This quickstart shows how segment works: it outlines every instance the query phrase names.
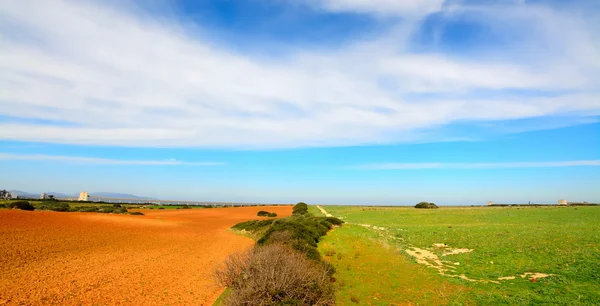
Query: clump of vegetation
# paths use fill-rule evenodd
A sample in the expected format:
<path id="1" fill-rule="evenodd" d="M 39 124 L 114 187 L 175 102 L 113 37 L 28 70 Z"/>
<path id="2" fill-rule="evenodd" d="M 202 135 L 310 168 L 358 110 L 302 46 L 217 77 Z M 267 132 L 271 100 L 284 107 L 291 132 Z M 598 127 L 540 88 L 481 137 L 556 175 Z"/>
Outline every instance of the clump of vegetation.
<path id="1" fill-rule="evenodd" d="M 334 269 L 329 263 L 322 261 L 319 253 L 316 248 L 320 238 L 325 235 L 335 225 L 343 224 L 342 220 L 331 217 L 316 217 L 308 212 L 308 206 L 302 202 L 293 207 L 293 216 L 275 220 L 254 220 L 237 224 L 232 228 L 261 234 L 254 249 L 248 253 L 233 255 L 228 259 L 223 267 L 216 272 L 217 279 L 221 284 L 230 288 L 231 292 L 223 300 L 224 305 L 334 305 L 332 278 Z"/>
<path id="2" fill-rule="evenodd" d="M 292 249 L 288 246 L 281 244 L 271 244 L 264 246 L 259 246 L 248 252 L 230 256 L 223 267 L 216 271 L 216 278 L 221 285 L 231 288 L 231 293 L 222 300 L 225 305 L 334 305 L 334 292 L 333 285 L 330 280 L 331 271 L 329 266 L 321 262 L 308 259 L 301 253 Z"/>
<path id="3" fill-rule="evenodd" d="M 415 208 L 426 209 L 435 209 L 439 207 L 433 203 L 425 202 L 421 202 L 417 204 L 416 203 Z"/>
<path id="4" fill-rule="evenodd" d="M 252 220 L 250 221 L 243 222 L 235 225 L 231 228 L 238 230 L 244 230 L 252 232 L 259 231 L 268 227 L 275 221 L 271 220 Z"/>
<path id="5" fill-rule="evenodd" d="M 80 207 L 75 207 L 74 206 L 73 211 L 84 212 L 98 212 L 98 210 L 99 210 L 97 206 L 78 206 Z"/>
<path id="6" fill-rule="evenodd" d="M 106 205 L 96 206 L 81 206 L 72 208 L 70 211 L 83 212 L 96 212 L 103 213 L 124 214 L 128 212 L 129 211 L 125 208 L 118 204 L 117 204 L 110 206 Z"/>
<path id="7" fill-rule="evenodd" d="M 257 213 L 257 216 L 268 217 L 277 217 L 277 214 L 276 213 L 272 213 L 267 211 L 265 211 L 262 210 Z"/>
<path id="8" fill-rule="evenodd" d="M 37 209 L 42 210 L 47 210 L 61 212 L 66 212 L 71 211 L 70 205 L 68 203 L 55 201 L 44 201 L 44 202 L 36 206 Z"/>
<path id="9" fill-rule="evenodd" d="M 130 215 L 146 215 L 144 213 L 136 211 L 137 212 L 129 212 Z"/>
<path id="10" fill-rule="evenodd" d="M 182 206 L 181 209 L 190 209 L 192 208 L 188 205 L 186 204 Z"/>
<path id="11" fill-rule="evenodd" d="M 308 210 L 308 206 L 307 204 L 303 202 L 299 202 L 293 207 L 293 211 L 292 214 L 295 215 L 304 215 L 309 213 Z"/>
<path id="12" fill-rule="evenodd" d="M 32 211 L 36 208 L 27 201 L 14 201 L 6 204 L 5 206 L 9 208 L 16 208 L 22 210 Z"/>

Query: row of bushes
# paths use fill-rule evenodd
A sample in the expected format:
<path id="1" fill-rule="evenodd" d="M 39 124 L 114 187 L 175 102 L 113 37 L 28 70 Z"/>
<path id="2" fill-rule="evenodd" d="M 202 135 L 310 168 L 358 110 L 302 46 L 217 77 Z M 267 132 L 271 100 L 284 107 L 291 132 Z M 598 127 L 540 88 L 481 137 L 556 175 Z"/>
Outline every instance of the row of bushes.
<path id="1" fill-rule="evenodd" d="M 257 213 L 257 216 L 268 217 L 277 217 L 277 214 L 276 213 L 272 213 L 267 211 L 262 210 Z"/>
<path id="2" fill-rule="evenodd" d="M 31 211 L 35 209 L 36 208 L 27 201 L 11 201 L 13 202 L 9 202 L 2 204 L 0 202 L 0 208 L 14 208 L 18 209 Z"/>
<path id="3" fill-rule="evenodd" d="M 0 207 L 13 208 L 32 211 L 33 210 L 46 210 L 60 212 L 95 212 L 104 213 L 123 214 L 128 213 L 127 209 L 119 204 L 114 204 L 111 206 L 106 205 L 94 206 L 83 206 L 71 207 L 68 203 L 55 201 L 45 201 L 39 204 L 33 205 L 27 201 L 14 201 L 3 204 Z M 136 215 L 144 215 L 140 212 L 132 212 L 129 214 Z"/>
<path id="4" fill-rule="evenodd" d="M 260 234 L 255 247 L 246 253 L 232 255 L 216 273 L 217 280 L 221 285 L 229 287 L 231 291 L 223 300 L 223 304 L 228 305 L 334 305 L 334 292 L 331 280 L 334 270 L 330 264 L 321 260 L 320 255 L 316 248 L 320 238 L 326 234 L 333 226 L 343 225 L 343 220 L 331 217 L 316 217 L 308 212 L 308 206 L 304 203 L 299 203 L 294 207 L 292 217 L 273 220 L 255 220 L 237 224 L 232 228 Z"/>

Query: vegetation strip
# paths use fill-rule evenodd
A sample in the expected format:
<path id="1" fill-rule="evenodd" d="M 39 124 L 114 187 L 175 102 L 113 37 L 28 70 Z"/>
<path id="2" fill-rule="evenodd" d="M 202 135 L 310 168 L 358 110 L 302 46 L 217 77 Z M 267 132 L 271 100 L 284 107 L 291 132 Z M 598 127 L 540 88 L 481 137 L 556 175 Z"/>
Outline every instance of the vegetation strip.
<path id="1" fill-rule="evenodd" d="M 335 226 L 341 226 L 344 222 L 334 217 L 316 217 L 308 212 L 308 206 L 301 202 L 294 206 L 292 216 L 275 220 L 254 220 L 237 224 L 232 228 L 254 235 L 257 239 L 256 246 L 247 252 L 231 255 L 215 274 L 217 280 L 220 284 L 229 288 L 228 294 L 219 301 L 223 305 L 334 305 L 334 288 L 332 284 L 334 269 L 328 262 L 322 260 L 317 248 L 317 244 L 322 236 Z"/>

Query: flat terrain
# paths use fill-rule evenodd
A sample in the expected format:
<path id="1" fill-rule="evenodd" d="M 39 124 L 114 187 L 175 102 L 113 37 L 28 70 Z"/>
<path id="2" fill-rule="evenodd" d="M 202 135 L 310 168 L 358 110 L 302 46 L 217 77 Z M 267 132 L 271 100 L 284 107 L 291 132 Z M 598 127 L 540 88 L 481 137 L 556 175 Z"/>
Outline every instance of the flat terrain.
<path id="1" fill-rule="evenodd" d="M 141 210 L 147 215 L 141 216 L 89 213 L 30 211 L 0 209 L 0 305 L 38 304 L 77 305 L 210 305 L 224 289 L 215 285 L 212 279 L 212 273 L 228 254 L 246 249 L 255 243 L 250 239 L 231 233 L 228 229 L 236 223 L 253 219 L 262 219 L 255 214 L 260 210 L 272 211 L 283 217 L 291 215 L 291 206 L 267 207 L 254 207 L 172 210 Z"/>
<path id="2" fill-rule="evenodd" d="M 600 211 L 600 207 L 513 207 L 443 208 L 432 210 L 403 208 L 322 206 L 327 212 L 346 221 L 346 225 L 330 232 L 319 244 L 320 253 L 336 267 L 337 304 L 392 305 L 517 305 L 540 304 L 565 305 L 600 305 Z M 311 206 L 311 212 L 319 216 L 321 211 Z"/>

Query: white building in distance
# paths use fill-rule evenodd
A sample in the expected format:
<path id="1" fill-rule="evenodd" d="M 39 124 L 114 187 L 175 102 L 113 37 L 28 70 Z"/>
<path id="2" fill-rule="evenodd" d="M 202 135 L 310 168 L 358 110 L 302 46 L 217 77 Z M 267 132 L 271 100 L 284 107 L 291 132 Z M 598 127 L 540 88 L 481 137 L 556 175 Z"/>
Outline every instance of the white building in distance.
<path id="1" fill-rule="evenodd" d="M 558 204 L 561 205 L 566 205 L 568 204 L 567 200 L 563 199 L 562 199 L 558 201 Z"/>
<path id="2" fill-rule="evenodd" d="M 80 192 L 79 196 L 78 201 L 89 201 L 89 195 L 87 191 L 83 191 L 81 192 Z"/>

